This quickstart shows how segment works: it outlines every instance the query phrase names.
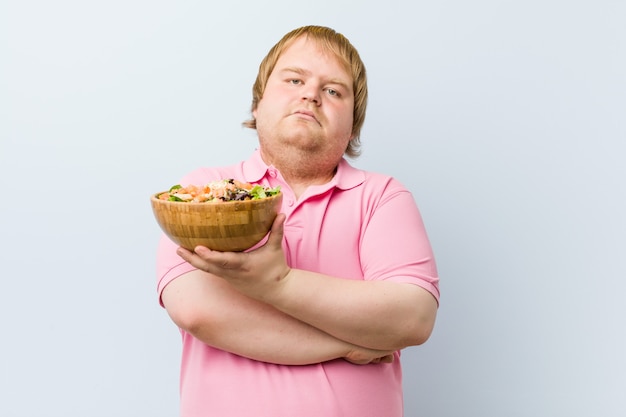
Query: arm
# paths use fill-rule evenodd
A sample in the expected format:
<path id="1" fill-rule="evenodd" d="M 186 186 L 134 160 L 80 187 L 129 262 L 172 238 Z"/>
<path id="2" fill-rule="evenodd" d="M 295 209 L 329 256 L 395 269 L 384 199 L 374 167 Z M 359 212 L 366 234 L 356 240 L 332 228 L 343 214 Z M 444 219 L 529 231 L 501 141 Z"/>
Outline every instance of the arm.
<path id="1" fill-rule="evenodd" d="M 333 337 L 262 302 L 250 298 L 237 291 L 224 280 L 197 269 L 174 280 L 164 288 L 162 295 L 163 304 L 174 322 L 181 328 L 200 340 L 214 347 L 256 360 L 288 365 L 298 365 L 316 363 L 343 357 L 354 363 L 387 362 L 391 360 L 391 352 L 361 348 Z"/>
<path id="2" fill-rule="evenodd" d="M 316 273 L 292 269 L 287 266 L 281 244 L 283 233 L 284 214 L 277 217 L 267 243 L 254 251 L 243 253 L 225 253 L 213 251 L 203 247 L 197 247 L 193 253 L 179 247 L 179 255 L 198 268 L 225 279 L 242 294 L 272 306 L 286 315 L 354 345 L 383 350 L 395 350 L 424 342 L 430 336 L 434 323 L 438 304 L 431 294 L 416 285 L 382 281 L 360 281 L 344 280 Z"/>
<path id="3" fill-rule="evenodd" d="M 292 269 L 274 290 L 268 290 L 266 294 L 270 303 L 280 310 L 319 329 L 356 345 L 385 350 L 398 350 L 409 346 L 422 344 L 428 339 L 434 326 L 437 309 L 437 303 L 433 296 L 421 287 L 412 284 L 383 281 L 364 281 L 339 279 L 306 271 Z"/>

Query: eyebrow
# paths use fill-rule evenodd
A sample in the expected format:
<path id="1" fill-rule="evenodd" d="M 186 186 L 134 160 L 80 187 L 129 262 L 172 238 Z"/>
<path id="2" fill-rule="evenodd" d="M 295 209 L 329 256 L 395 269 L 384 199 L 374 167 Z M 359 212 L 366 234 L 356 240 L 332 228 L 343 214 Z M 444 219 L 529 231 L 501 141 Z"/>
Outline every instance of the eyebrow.
<path id="1" fill-rule="evenodd" d="M 290 72 L 305 76 L 309 76 L 313 73 L 303 68 L 297 67 L 286 67 L 279 70 L 280 73 L 285 73 Z M 329 83 L 337 85 L 342 87 L 351 92 L 351 85 L 343 80 L 338 78 L 332 78 L 326 81 Z"/>

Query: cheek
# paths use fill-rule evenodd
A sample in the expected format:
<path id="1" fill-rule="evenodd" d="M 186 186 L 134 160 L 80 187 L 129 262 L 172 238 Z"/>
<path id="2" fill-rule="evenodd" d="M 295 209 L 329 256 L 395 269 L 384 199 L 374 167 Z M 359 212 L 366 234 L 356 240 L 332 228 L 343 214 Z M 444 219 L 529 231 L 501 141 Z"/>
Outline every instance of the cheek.
<path id="1" fill-rule="evenodd" d="M 281 112 L 285 105 L 285 100 L 286 98 L 284 94 L 277 94 L 274 90 L 266 89 L 264 94 L 257 104 L 256 108 L 251 112 L 255 119 L 261 117 L 265 118 L 270 117 L 277 113 Z"/>
<path id="2" fill-rule="evenodd" d="M 253 117 L 257 120 L 257 125 L 260 118 L 262 120 L 267 118 L 268 116 L 265 107 L 266 104 L 264 99 L 263 99 L 258 102 L 256 107 L 252 112 Z"/>
<path id="3" fill-rule="evenodd" d="M 352 139 L 353 133 L 352 134 L 353 128 L 353 120 L 354 122 L 353 116 L 351 112 L 349 112 L 342 121 L 342 125 L 346 135 L 348 135 L 350 139 Z"/>

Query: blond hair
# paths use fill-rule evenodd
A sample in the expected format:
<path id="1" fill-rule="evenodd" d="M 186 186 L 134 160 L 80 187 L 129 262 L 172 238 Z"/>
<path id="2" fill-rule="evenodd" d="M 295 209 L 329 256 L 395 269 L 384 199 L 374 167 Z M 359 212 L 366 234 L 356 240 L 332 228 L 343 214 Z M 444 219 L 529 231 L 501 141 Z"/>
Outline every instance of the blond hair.
<path id="1" fill-rule="evenodd" d="M 272 47 L 260 64 L 258 74 L 252 89 L 253 95 L 251 110 L 255 111 L 263 95 L 268 80 L 280 56 L 294 40 L 302 36 L 315 40 L 323 50 L 334 54 L 340 61 L 351 75 L 353 80 L 354 101 L 352 133 L 353 137 L 348 144 L 345 152 L 347 156 L 355 158 L 360 155 L 360 132 L 364 122 L 366 110 L 368 93 L 365 67 L 356 49 L 345 36 L 328 27 L 316 26 L 304 26 L 288 33 L 277 43 Z M 243 122 L 243 126 L 256 130 L 256 119 L 252 119 Z"/>

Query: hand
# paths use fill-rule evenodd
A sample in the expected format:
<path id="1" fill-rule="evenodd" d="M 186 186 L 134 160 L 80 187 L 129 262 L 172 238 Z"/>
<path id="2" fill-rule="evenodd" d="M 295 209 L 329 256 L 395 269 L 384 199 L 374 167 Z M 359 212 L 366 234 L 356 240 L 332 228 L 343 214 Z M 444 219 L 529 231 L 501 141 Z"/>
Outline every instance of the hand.
<path id="1" fill-rule="evenodd" d="M 394 360 L 393 350 L 388 352 L 355 346 L 344 358 L 345 360 L 354 364 L 362 365 L 369 364 L 388 363 L 392 363 Z"/>
<path id="2" fill-rule="evenodd" d="M 262 246 L 250 252 L 224 252 L 214 251 L 202 246 L 197 246 L 192 252 L 181 247 L 177 251 L 178 255 L 197 268 L 222 278 L 231 284 L 242 293 L 259 300 L 264 301 L 271 292 L 278 290 L 290 271 L 282 246 L 283 232 L 283 226 L 285 219 L 285 215 L 280 213 L 274 221 L 267 242 Z"/>

